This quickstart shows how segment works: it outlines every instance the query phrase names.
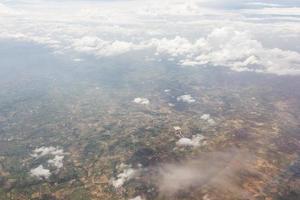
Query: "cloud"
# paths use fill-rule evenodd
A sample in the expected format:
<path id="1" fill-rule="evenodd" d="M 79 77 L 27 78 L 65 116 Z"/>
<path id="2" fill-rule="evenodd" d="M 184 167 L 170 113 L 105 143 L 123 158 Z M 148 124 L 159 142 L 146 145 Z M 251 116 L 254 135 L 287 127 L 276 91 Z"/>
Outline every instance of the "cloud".
<path id="1" fill-rule="evenodd" d="M 300 48 L 294 44 L 299 44 L 299 4 L 295 1 L 276 1 L 277 5 L 273 5 L 271 1 L 245 0 L 224 0 L 220 1 L 214 0 L 196 0 L 188 1 L 180 0 L 166 1 L 140 1 L 134 0 L 113 2 L 109 1 L 95 1 L 87 3 L 82 1 L 69 1 L 63 4 L 58 4 L 57 2 L 37 1 L 26 4 L 0 4 L 1 25 L 0 39 L 12 38 L 18 41 L 28 41 L 47 46 L 55 52 L 69 54 L 74 57 L 81 53 L 94 56 L 99 59 L 117 56 L 129 53 L 138 56 L 142 55 L 138 51 L 143 51 L 150 57 L 159 60 L 171 61 L 183 66 L 213 67 L 220 66 L 236 71 L 249 71 L 261 73 L 271 73 L 279 75 L 300 75 L 299 56 Z"/>
<path id="2" fill-rule="evenodd" d="M 46 169 L 41 165 L 39 165 L 39 166 L 35 168 L 30 170 L 30 174 L 33 176 L 40 178 L 47 178 L 45 179 L 49 178 L 50 174 L 51 176 L 50 170 Z"/>
<path id="3" fill-rule="evenodd" d="M 179 37 L 181 36 L 177 36 L 173 39 L 165 39 L 167 38 L 159 39 L 154 39 L 151 41 L 150 42 L 149 46 L 154 46 L 156 50 L 156 54 L 158 55 L 162 54 L 166 54 L 171 56 L 174 57 L 182 56 L 187 54 L 193 51 L 193 45 L 185 38 Z"/>
<path id="4" fill-rule="evenodd" d="M 181 102 L 190 103 L 194 103 L 197 101 L 190 95 L 184 95 L 177 97 L 177 101 Z"/>
<path id="5" fill-rule="evenodd" d="M 249 13 L 265 15 L 278 15 L 295 16 L 300 16 L 300 8 L 298 7 L 267 7 L 262 9 L 256 10 L 248 10 L 247 12 Z"/>
<path id="6" fill-rule="evenodd" d="M 263 7 L 278 7 L 282 6 L 282 5 L 274 3 L 260 2 L 249 2 L 245 4 L 248 6 Z"/>
<path id="7" fill-rule="evenodd" d="M 224 66 L 236 71 L 251 71 L 265 73 L 272 73 L 280 75 L 287 75 L 285 74 L 295 75 L 300 74 L 300 54 L 296 52 L 278 49 L 279 48 L 268 49 L 270 48 L 264 48 L 262 44 L 256 40 L 252 39 L 250 35 L 246 32 L 242 32 L 229 27 L 214 29 L 206 38 L 201 38 L 194 43 L 193 51 L 189 52 L 186 59 L 181 61 L 182 66 Z"/>
<path id="8" fill-rule="evenodd" d="M 270 7 L 288 6 L 292 6 L 292 5 L 296 6 L 298 5 L 299 7 L 299 2 L 298 2 L 295 0 L 286 0 L 288 1 L 280 0 L 275 1 L 263 0 L 198 0 L 196 1 L 200 3 L 199 4 L 210 7 L 228 9 L 243 9 L 251 7 L 250 8 L 255 7 L 253 8 Z"/>
<path id="9" fill-rule="evenodd" d="M 73 39 L 69 43 L 68 51 L 74 51 L 94 55 L 98 57 L 110 57 L 136 51 L 142 51 L 152 49 L 155 51 L 155 55 L 159 57 L 173 58 L 179 65 L 186 66 L 223 66 L 235 71 L 250 71 L 262 73 L 271 73 L 279 75 L 300 75 L 300 53 L 289 50 L 284 50 L 277 48 L 266 48 L 257 40 L 253 39 L 249 32 L 239 31 L 232 27 L 223 27 L 215 29 L 205 37 L 197 39 L 194 43 L 185 38 L 177 36 L 173 39 L 166 39 L 168 38 L 146 40 L 139 43 L 115 40 L 115 41 L 104 40 L 98 37 L 93 36 L 85 36 L 79 39 Z M 67 51 L 62 48 L 64 42 L 55 40 L 50 37 L 23 35 L 25 34 L 14 34 L 7 36 L 3 32 L 1 37 L 9 37 L 21 40 L 22 39 L 48 45 L 56 50 Z"/>
<path id="10" fill-rule="evenodd" d="M 163 165 L 160 167 L 157 179 L 157 184 L 162 196 L 172 196 L 181 191 L 188 191 L 192 187 L 203 187 L 214 188 L 221 192 L 229 192 L 236 196 L 243 198 L 249 197 L 249 195 L 239 182 L 239 174 L 246 171 L 253 174 L 258 173 L 251 166 L 252 159 L 247 152 L 238 152 L 236 149 L 224 152 L 218 152 L 208 153 L 204 156 L 194 159 L 184 161 L 180 163 L 168 164 Z"/>
<path id="11" fill-rule="evenodd" d="M 243 7 L 245 4 L 246 3 L 250 2 L 250 0 L 199 0 L 199 3 L 202 5 L 210 7 L 219 8 L 231 8 L 229 9 L 239 8 Z"/>
<path id="12" fill-rule="evenodd" d="M 84 36 L 86 37 L 80 38 L 82 39 L 77 39 L 73 42 L 72 47 L 75 51 L 92 54 L 97 56 L 100 57 L 115 56 L 136 50 L 141 49 L 141 47 L 132 43 L 123 41 L 106 41 L 96 37 Z"/>
<path id="13" fill-rule="evenodd" d="M 18 13 L 16 10 L 12 9 L 5 5 L 1 3 L 0 4 L 0 16 L 6 16 L 17 15 Z"/>
<path id="14" fill-rule="evenodd" d="M 61 150 L 60 148 L 51 146 L 49 147 L 41 146 L 43 147 L 41 147 L 34 149 L 32 154 L 30 155 L 35 158 L 40 158 L 46 156 L 52 156 L 52 158 L 48 159 L 47 163 L 59 169 L 63 167 L 63 161 L 65 154 L 62 148 Z"/>
<path id="15" fill-rule="evenodd" d="M 210 115 L 208 114 L 203 114 L 201 117 L 202 120 L 209 120 L 210 119 Z"/>
<path id="16" fill-rule="evenodd" d="M 193 136 L 192 139 L 186 138 L 180 138 L 176 143 L 177 146 L 187 146 L 196 147 L 200 146 L 201 142 L 204 138 L 203 136 L 198 134 L 198 135 Z"/>
<path id="17" fill-rule="evenodd" d="M 36 157 L 40 157 L 48 155 L 62 155 L 64 154 L 62 149 L 60 149 L 56 147 L 51 146 L 49 147 L 42 146 L 42 147 L 34 149 L 33 151 L 33 155 L 32 153 L 31 156 Z"/>
<path id="18" fill-rule="evenodd" d="M 123 172 L 117 175 L 117 177 L 112 179 L 111 181 L 112 185 L 116 188 L 118 188 L 122 187 L 125 182 L 131 179 L 137 174 L 137 170 L 134 169 L 129 166 L 125 165 L 124 165 L 120 168 L 123 168 Z"/>
<path id="19" fill-rule="evenodd" d="M 54 166 L 58 169 L 62 168 L 63 166 L 63 162 L 64 156 L 62 155 L 54 155 L 56 156 L 52 159 L 50 159 L 49 158 L 48 163 Z"/>
<path id="20" fill-rule="evenodd" d="M 201 119 L 206 121 L 211 125 L 215 125 L 215 123 L 216 123 L 214 119 L 211 118 L 210 114 L 203 114 L 201 117 Z"/>
<path id="21" fill-rule="evenodd" d="M 140 196 L 135 197 L 128 200 L 142 200 L 144 199 Z"/>
<path id="22" fill-rule="evenodd" d="M 181 127 L 177 126 L 175 126 L 173 127 L 175 131 L 180 131 L 181 129 Z"/>
<path id="23" fill-rule="evenodd" d="M 151 102 L 146 98 L 145 98 L 138 97 L 134 99 L 133 102 L 138 104 L 147 105 Z"/>

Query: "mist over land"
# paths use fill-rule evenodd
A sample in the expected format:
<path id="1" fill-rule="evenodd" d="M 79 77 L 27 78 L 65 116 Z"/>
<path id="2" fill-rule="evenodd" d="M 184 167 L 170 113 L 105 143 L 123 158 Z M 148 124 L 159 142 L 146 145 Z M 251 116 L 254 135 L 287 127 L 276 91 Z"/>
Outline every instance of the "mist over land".
<path id="1" fill-rule="evenodd" d="M 233 200 L 238 199 L 295 200 L 300 198 L 300 134 L 300 5 L 298 1 L 246 0 L 151 0 L 93 0 L 89 1 L 75 0 L 2 0 L 0 4 L 0 199 L 72 199 L 177 200 Z"/>

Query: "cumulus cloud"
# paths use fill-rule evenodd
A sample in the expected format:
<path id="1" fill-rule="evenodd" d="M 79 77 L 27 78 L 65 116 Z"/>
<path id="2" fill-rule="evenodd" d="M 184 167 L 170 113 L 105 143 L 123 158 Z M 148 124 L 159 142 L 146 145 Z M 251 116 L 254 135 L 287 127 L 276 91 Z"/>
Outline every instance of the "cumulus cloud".
<path id="1" fill-rule="evenodd" d="M 144 199 L 140 196 L 136 196 L 138 197 L 131 198 L 130 200 L 142 200 Z"/>
<path id="2" fill-rule="evenodd" d="M 147 105 L 151 102 L 146 98 L 145 98 L 138 97 L 134 99 L 133 102 L 138 104 Z"/>
<path id="3" fill-rule="evenodd" d="M 93 54 L 100 57 L 113 56 L 114 56 L 126 53 L 132 51 L 137 50 L 142 48 L 141 45 L 136 45 L 130 42 L 121 41 L 115 40 L 117 41 L 106 41 L 96 37 L 85 36 L 85 37 L 78 39 L 77 39 L 73 42 L 72 46 L 76 51 L 80 52 Z"/>
<path id="4" fill-rule="evenodd" d="M 205 121 L 207 121 L 210 125 L 214 125 L 216 123 L 214 119 L 211 118 L 210 114 L 203 114 L 200 118 Z"/>
<path id="5" fill-rule="evenodd" d="M 45 179 L 49 178 L 49 177 L 51 174 L 49 169 L 45 169 L 42 165 L 39 165 L 39 166 L 35 168 L 30 170 L 30 174 L 35 177 L 42 178 L 47 178 Z"/>
<path id="6" fill-rule="evenodd" d="M 112 185 L 116 188 L 118 188 L 122 187 L 125 182 L 131 179 L 137 174 L 137 170 L 130 167 L 131 166 L 123 165 L 122 168 L 123 168 L 123 172 L 117 175 L 117 177 L 112 179 L 111 181 Z"/>
<path id="7" fill-rule="evenodd" d="M 190 103 L 194 103 L 197 101 L 190 95 L 184 95 L 177 97 L 177 101 L 181 102 Z"/>
<path id="8" fill-rule="evenodd" d="M 41 146 L 43 147 L 41 147 L 34 149 L 32 154 L 30 155 L 35 158 L 40 158 L 46 156 L 52 156 L 52 158 L 49 158 L 47 162 L 48 164 L 53 166 L 57 169 L 59 169 L 63 167 L 63 160 L 65 156 L 63 149 L 59 149 L 61 148 L 51 146 L 49 147 Z M 46 171 L 44 170 L 42 170 L 40 165 L 39 168 L 36 170 L 40 170 L 44 172 Z"/>
<path id="9" fill-rule="evenodd" d="M 185 137 L 179 139 L 176 143 L 177 146 L 186 146 L 197 147 L 201 145 L 201 142 L 204 138 L 205 137 L 199 134 L 192 137 L 192 139 L 186 138 L 183 138 Z"/>
<path id="10" fill-rule="evenodd" d="M 150 42 L 150 46 L 154 46 L 156 49 L 156 55 L 165 54 L 172 56 L 173 57 L 183 56 L 193 51 L 193 45 L 185 38 L 179 37 L 181 36 L 177 36 L 173 39 L 165 39 L 167 38 L 159 39 L 154 39 Z"/>
<path id="11" fill-rule="evenodd" d="M 181 127 L 177 126 L 175 126 L 173 127 L 175 131 L 180 131 L 181 129 Z"/>
<path id="12" fill-rule="evenodd" d="M 268 73 L 274 73 L 279 75 L 290 74 L 300 74 L 300 54 L 296 52 L 292 51 L 283 50 L 276 48 L 271 49 L 263 47 L 261 43 L 251 38 L 251 35 L 246 32 L 238 31 L 230 27 L 226 27 L 222 28 L 218 28 L 214 30 L 205 38 L 201 38 L 192 44 L 187 40 L 182 39 L 178 42 L 178 39 L 174 40 L 169 40 L 170 43 L 179 43 L 171 45 L 169 43 L 164 49 L 159 47 L 157 51 L 159 53 L 169 54 L 171 56 L 181 56 L 180 64 L 184 66 L 224 66 L 236 71 L 250 71 Z M 180 46 L 186 47 L 182 51 L 179 47 Z"/>
<path id="13" fill-rule="evenodd" d="M 34 157 L 40 157 L 48 155 L 62 155 L 64 154 L 62 149 L 55 147 L 52 146 L 48 147 L 43 146 L 41 147 L 34 149 L 32 154 L 30 154 Z"/>
<path id="14" fill-rule="evenodd" d="M 48 163 L 54 166 L 58 169 L 62 168 L 63 166 L 63 162 L 64 156 L 62 155 L 54 155 L 56 156 L 52 159 L 50 159 L 49 158 Z"/>

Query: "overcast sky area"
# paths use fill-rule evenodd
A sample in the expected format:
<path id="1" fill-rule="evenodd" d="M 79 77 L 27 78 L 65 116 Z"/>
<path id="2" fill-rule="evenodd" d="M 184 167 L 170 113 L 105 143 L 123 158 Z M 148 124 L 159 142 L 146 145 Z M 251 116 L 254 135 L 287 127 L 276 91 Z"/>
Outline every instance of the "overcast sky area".
<path id="1" fill-rule="evenodd" d="M 167 61 L 171 60 L 184 67 L 222 66 L 235 71 L 254 71 L 258 73 L 267 73 L 281 75 L 300 75 L 300 1 L 296 0 L 159 0 L 93 0 L 87 1 L 77 0 L 3 0 L 0 3 L 0 41 L 28 42 L 45 46 L 55 54 L 66 55 L 77 62 L 82 62 L 85 55 L 92 56 L 98 59 L 105 58 L 116 58 L 120 55 L 128 54 L 133 55 L 145 55 L 145 60 L 149 59 L 156 60 L 163 59 Z"/>

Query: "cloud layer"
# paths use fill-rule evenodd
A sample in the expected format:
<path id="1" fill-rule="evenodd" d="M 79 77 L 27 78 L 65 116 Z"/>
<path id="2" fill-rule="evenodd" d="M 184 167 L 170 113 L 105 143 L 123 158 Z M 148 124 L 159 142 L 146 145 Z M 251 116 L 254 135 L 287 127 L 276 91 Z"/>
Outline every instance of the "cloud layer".
<path id="1" fill-rule="evenodd" d="M 246 0 L 242 1 L 232 0 L 213 1 L 201 0 L 182 1 L 184 0 L 142 1 L 134 0 L 130 1 L 67 1 L 63 4 L 55 1 L 29 1 L 25 3 L 16 3 L 12 4 L 8 2 L 0 4 L 1 27 L 0 40 L 11 39 L 36 43 L 47 46 L 55 52 L 77 57 L 81 55 L 92 55 L 99 59 L 113 57 L 126 54 L 141 55 L 135 53 L 141 51 L 146 53 L 149 59 L 171 61 L 181 66 L 211 67 L 220 66 L 237 71 L 251 71 L 263 73 L 272 73 L 280 75 L 300 75 L 300 46 L 295 44 L 300 44 L 300 17 L 299 13 L 300 5 L 295 1 L 276 1 L 276 5 L 271 1 Z"/>

